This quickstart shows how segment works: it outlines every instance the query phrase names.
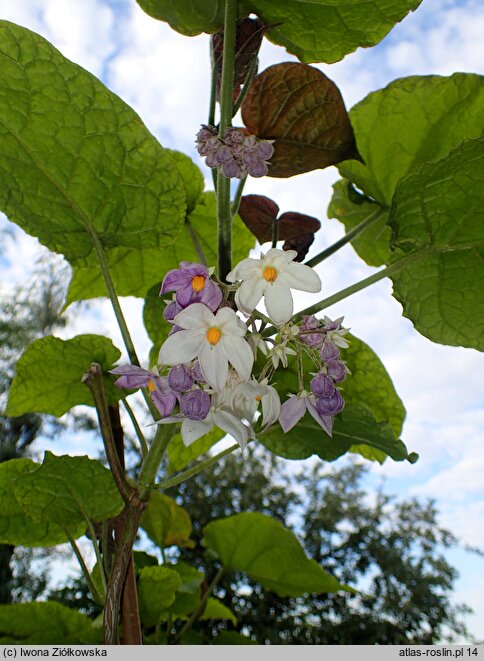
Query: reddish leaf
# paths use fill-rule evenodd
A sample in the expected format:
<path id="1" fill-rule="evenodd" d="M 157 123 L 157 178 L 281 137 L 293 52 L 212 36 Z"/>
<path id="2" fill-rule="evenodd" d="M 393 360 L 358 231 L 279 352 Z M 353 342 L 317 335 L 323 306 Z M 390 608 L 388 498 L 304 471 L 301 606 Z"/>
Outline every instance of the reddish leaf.
<path id="1" fill-rule="evenodd" d="M 352 127 L 339 90 L 335 84 L 316 68 L 300 63 L 291 62 L 272 65 L 254 79 L 242 104 L 242 116 L 247 129 L 260 138 L 274 140 L 274 154 L 270 161 L 269 176 L 278 177 L 287 177 L 320 168 L 324 168 L 348 159 L 361 159 L 357 149 Z"/>
<path id="2" fill-rule="evenodd" d="M 234 75 L 234 81 L 233 100 L 235 102 L 240 92 L 241 85 L 243 85 L 252 63 L 257 56 L 259 51 L 266 26 L 260 19 L 244 18 L 237 21 L 236 32 L 236 49 Z M 216 69 L 217 91 L 217 100 L 219 99 L 223 54 L 223 30 L 212 35 L 212 51 Z"/>
<path id="3" fill-rule="evenodd" d="M 293 237 L 285 241 L 283 245 L 283 250 L 296 250 L 298 254 L 293 261 L 302 262 L 306 256 L 308 251 L 314 240 L 314 233 L 310 232 L 308 233 L 303 233 Z"/>
<path id="4" fill-rule="evenodd" d="M 319 230 L 321 225 L 319 220 L 313 217 L 296 212 L 285 212 L 278 217 L 279 207 L 272 199 L 260 195 L 248 195 L 241 198 L 239 209 L 239 214 L 244 222 L 260 243 L 272 241 L 272 230 L 274 222 L 278 221 L 278 240 L 284 240 L 283 250 L 295 249 L 299 252 L 296 261 L 302 261 L 314 239 L 314 233 Z"/>

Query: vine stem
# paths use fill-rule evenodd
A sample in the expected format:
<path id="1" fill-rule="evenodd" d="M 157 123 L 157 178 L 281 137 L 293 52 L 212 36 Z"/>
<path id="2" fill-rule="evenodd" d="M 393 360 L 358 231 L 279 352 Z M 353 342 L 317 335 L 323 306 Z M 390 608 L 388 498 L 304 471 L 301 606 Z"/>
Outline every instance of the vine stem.
<path id="1" fill-rule="evenodd" d="M 246 176 L 240 180 L 235 193 L 234 199 L 231 206 L 231 216 L 234 217 L 238 212 L 242 195 L 246 181 L 247 181 L 247 176 Z"/>
<path id="2" fill-rule="evenodd" d="M 380 218 L 380 216 L 384 213 L 385 209 L 379 208 L 362 221 L 348 232 L 340 239 L 311 259 L 304 263 L 308 266 L 313 267 L 322 262 L 342 247 L 351 241 L 356 237 L 362 233 Z"/>
<path id="3" fill-rule="evenodd" d="M 169 444 L 173 436 L 175 431 L 171 425 L 158 425 L 153 443 L 148 454 L 143 462 L 139 478 L 139 489 L 140 497 L 143 498 L 147 496 L 151 488 L 154 483 L 159 466 Z"/>
<path id="4" fill-rule="evenodd" d="M 93 581 L 90 573 L 86 565 L 83 557 L 76 543 L 74 538 L 65 530 L 66 535 L 68 539 L 70 545 L 78 561 L 89 588 L 94 599 L 98 604 L 102 604 L 104 596 L 102 598 L 99 593 Z M 102 572 L 102 569 L 99 570 Z"/>
<path id="5" fill-rule="evenodd" d="M 192 614 L 187 622 L 183 626 L 177 635 L 174 640 L 174 644 L 179 644 L 184 634 L 188 632 L 203 613 L 205 609 L 209 596 L 212 594 L 213 590 L 223 576 L 224 568 L 220 567 L 211 582 L 207 589 L 203 594 L 201 598 L 200 603 L 196 610 Z"/>
<path id="6" fill-rule="evenodd" d="M 120 401 L 122 401 L 126 411 L 130 419 L 141 447 L 141 451 L 143 459 L 144 459 L 148 452 L 148 445 L 133 411 L 131 407 L 128 403 L 126 398 L 124 398 Z"/>
<path id="7" fill-rule="evenodd" d="M 237 12 L 237 0 L 225 0 L 224 34 L 222 71 L 220 93 L 220 116 L 219 135 L 223 139 L 226 129 L 231 126 L 233 107 L 233 92 Z M 217 180 L 217 212 L 218 234 L 218 276 L 223 283 L 231 269 L 232 243 L 232 222 L 230 192 L 230 179 L 226 178 L 219 169 Z"/>
<path id="8" fill-rule="evenodd" d="M 386 277 L 387 277 L 420 260 L 432 253 L 432 248 L 426 247 L 403 257 L 376 273 L 360 281 L 305 309 L 295 315 L 295 321 L 299 320 L 305 315 L 313 315 L 358 292 Z M 263 332 L 264 336 L 272 335 L 277 332 L 277 328 L 273 326 L 266 328 Z"/>
<path id="9" fill-rule="evenodd" d="M 198 474 L 207 468 L 220 460 L 220 459 L 236 450 L 240 447 L 238 444 L 234 444 L 216 455 L 204 461 L 200 462 L 193 467 L 161 482 L 155 486 L 157 490 L 164 490 L 177 485 Z"/>

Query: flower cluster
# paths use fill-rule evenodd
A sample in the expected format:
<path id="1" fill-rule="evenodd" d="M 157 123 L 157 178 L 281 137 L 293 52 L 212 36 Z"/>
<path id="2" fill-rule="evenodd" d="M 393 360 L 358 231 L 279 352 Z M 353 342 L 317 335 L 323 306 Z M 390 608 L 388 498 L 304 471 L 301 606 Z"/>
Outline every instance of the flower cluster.
<path id="1" fill-rule="evenodd" d="M 211 168 L 220 168 L 226 178 L 242 178 L 249 174 L 253 177 L 264 177 L 268 172 L 268 161 L 274 153 L 273 141 L 259 139 L 255 136 L 247 134 L 245 129 L 229 127 L 225 132 L 224 139 L 220 138 L 214 127 L 203 125 L 197 135 L 196 143 L 199 154 L 205 157 L 205 164 Z"/>
<path id="2" fill-rule="evenodd" d="M 185 262 L 167 274 L 162 284 L 160 296 L 172 291 L 172 298 L 167 303 L 163 316 L 173 325 L 171 331 L 161 348 L 157 367 L 150 371 L 133 365 L 123 365 L 112 371 L 119 377 L 115 385 L 126 388 L 146 387 L 161 417 L 157 424 L 180 422 L 183 441 L 188 445 L 207 433 L 215 426 L 229 434 L 242 446 L 278 421 L 285 432 L 290 431 L 307 410 L 330 436 L 333 418 L 345 406 L 339 386 L 349 372 L 340 355 L 340 349 L 348 346 L 341 318 L 335 321 L 306 316 L 300 324 L 292 323 L 293 305 L 291 289 L 315 292 L 320 290 L 321 284 L 318 276 L 310 267 L 294 262 L 296 252 L 272 249 L 258 259 L 244 259 L 228 275 L 228 281 L 237 284 L 226 286 L 214 279 L 212 270 L 202 265 Z M 282 404 L 274 376 L 280 366 L 297 372 L 298 392 L 290 395 Z M 267 318 L 255 309 L 263 297 L 270 320 L 277 326 L 277 334 L 267 328 Z"/>

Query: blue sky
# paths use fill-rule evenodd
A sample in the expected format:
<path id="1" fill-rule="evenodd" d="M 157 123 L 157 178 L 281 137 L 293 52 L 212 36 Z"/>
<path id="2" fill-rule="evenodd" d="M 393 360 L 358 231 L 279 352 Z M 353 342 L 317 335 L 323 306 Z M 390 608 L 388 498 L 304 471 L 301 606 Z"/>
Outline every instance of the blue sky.
<path id="1" fill-rule="evenodd" d="M 414 330 L 411 323 L 401 316 L 401 307 L 391 296 L 391 282 L 384 281 L 334 306 L 326 312 L 333 317 L 344 315 L 353 333 L 371 345 L 384 362 L 408 411 L 402 439 L 410 450 L 418 451 L 422 459 L 415 465 L 391 463 L 373 467 L 371 480 L 375 485 L 385 476 L 388 490 L 401 496 L 435 497 L 441 514 L 441 522 L 467 543 L 484 547 L 484 436 L 484 356 L 475 351 L 433 344 Z M 187 152 L 201 164 L 194 150 L 194 134 L 206 119 L 209 75 L 208 37 L 186 38 L 144 15 L 133 0 L 0 0 L 0 16 L 40 32 L 68 57 L 101 78 L 105 84 L 133 107 L 164 146 Z M 479 0 L 426 0 L 374 49 L 360 49 L 333 66 L 317 65 L 338 84 L 348 107 L 399 76 L 466 72 L 484 73 L 484 4 Z M 245 191 L 273 196 L 282 210 L 298 210 L 323 219 L 323 228 L 313 249 L 315 254 L 344 233 L 338 221 L 326 220 L 325 211 L 331 195 L 331 185 L 338 177 L 334 167 L 285 180 L 270 179 L 250 180 Z M 462 575 L 455 599 L 467 602 L 479 614 L 470 620 L 472 630 L 484 638 L 484 560 L 458 553 L 452 558 Z M 349 245 L 317 269 L 323 282 L 323 295 L 329 295 L 375 271 L 360 261 Z M 7 241 L 0 259 L 1 287 L 7 288 L 9 283 L 25 281 L 39 248 L 35 241 L 18 231 L 18 243 Z M 129 298 L 123 303 L 142 353 L 147 354 L 148 342 L 141 323 L 140 302 Z M 96 331 L 109 335 L 121 346 L 108 304 L 95 303 Z M 272 63 L 293 59 L 281 48 L 266 42 L 261 53 L 261 70 Z M 92 317 L 84 317 L 64 332 L 64 337 L 92 330 Z M 81 454 L 87 450 L 83 444 L 70 441 L 68 450 Z M 315 301 L 308 296 L 300 296 L 299 309 Z"/>

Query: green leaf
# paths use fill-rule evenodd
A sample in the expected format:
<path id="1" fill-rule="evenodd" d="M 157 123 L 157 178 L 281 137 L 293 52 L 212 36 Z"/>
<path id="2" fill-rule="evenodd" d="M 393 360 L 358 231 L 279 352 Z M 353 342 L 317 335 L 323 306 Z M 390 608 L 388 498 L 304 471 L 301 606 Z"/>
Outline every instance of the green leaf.
<path id="1" fill-rule="evenodd" d="M 267 34 L 268 38 L 275 43 L 281 45 L 304 62 L 324 62 L 331 63 L 341 60 L 344 56 L 360 47 L 369 47 L 378 43 L 390 30 L 394 25 L 419 6 L 421 0 L 374 0 L 370 2 L 356 0 L 244 0 L 243 7 L 249 11 L 255 12 L 269 27 Z"/>
<path id="2" fill-rule="evenodd" d="M 389 207 L 397 184 L 402 177 L 419 169 L 423 163 L 439 160 L 464 140 L 481 136 L 484 129 L 484 77 L 474 74 L 457 73 L 449 77 L 431 76 L 415 76 L 396 80 L 385 88 L 370 94 L 350 110 L 350 116 L 359 150 L 366 164 L 350 161 L 338 165 L 339 172 L 353 182 L 367 195 Z"/>
<path id="3" fill-rule="evenodd" d="M 15 496 L 14 489 L 15 480 L 19 476 L 30 472 L 38 468 L 40 465 L 28 459 L 13 459 L 0 464 L 0 542 L 4 544 L 20 545 L 28 547 L 48 547 L 67 542 L 69 537 L 64 530 L 55 523 L 46 521 L 36 522 L 27 515 Z M 80 537 L 86 530 L 85 522 L 69 527 L 71 533 L 74 538 Z"/>
<path id="4" fill-rule="evenodd" d="M 336 85 L 319 70 L 304 64 L 289 62 L 270 66 L 253 80 L 242 105 L 242 118 L 249 131 L 260 138 L 274 140 L 274 153 L 270 160 L 268 176 L 277 177 L 287 177 L 336 164 L 346 159 L 359 158 L 351 125 L 340 92 Z"/>
<path id="5" fill-rule="evenodd" d="M 184 444 L 180 434 L 175 435 L 168 448 L 169 468 L 169 472 L 173 473 L 181 470 L 205 453 L 216 443 L 224 437 L 226 433 L 215 427 L 211 431 L 187 447 Z"/>
<path id="6" fill-rule="evenodd" d="M 199 620 L 207 620 L 211 619 L 228 620 L 236 627 L 237 622 L 237 618 L 231 610 L 216 598 L 209 597 L 205 608 Z"/>
<path id="7" fill-rule="evenodd" d="M 141 526 L 152 540 L 156 544 L 161 548 L 165 548 L 174 545 L 182 547 L 194 547 L 194 542 L 189 539 L 192 528 L 192 524 L 189 515 L 184 509 L 177 505 L 173 499 L 165 495 L 158 493 L 154 493 L 151 497 L 149 504 L 144 513 L 141 522 Z"/>
<path id="8" fill-rule="evenodd" d="M 42 645 L 97 644 L 101 643 L 101 630 L 97 628 L 89 618 L 79 612 L 68 608 L 56 602 L 32 602 L 9 605 L 0 605 L 0 644 Z"/>
<path id="9" fill-rule="evenodd" d="M 397 187 L 390 216 L 395 238 L 395 244 L 417 260 L 392 276 L 395 297 L 403 305 L 403 314 L 411 320 L 418 331 L 433 341 L 445 344 L 484 349 L 484 300 L 481 292 L 484 278 L 484 138 L 466 141 L 440 161 L 424 165 L 418 173 L 403 179 Z"/>
<path id="10" fill-rule="evenodd" d="M 213 639 L 213 645 L 257 645 L 257 643 L 251 639 L 235 631 L 224 630 Z"/>
<path id="11" fill-rule="evenodd" d="M 168 149 L 167 151 L 170 155 L 181 177 L 185 192 L 186 202 L 186 214 L 191 213 L 202 196 L 204 191 L 204 178 L 202 172 L 194 163 L 189 156 L 181 152 Z"/>
<path id="12" fill-rule="evenodd" d="M 200 592 L 201 584 L 204 578 L 204 574 L 193 567 L 183 562 L 179 562 L 171 567 L 177 572 L 180 577 L 181 583 L 177 588 L 174 602 L 169 607 L 168 611 L 162 615 L 162 619 L 166 620 L 169 612 L 174 618 L 190 614 L 196 610 L 200 603 Z"/>
<path id="13" fill-rule="evenodd" d="M 23 474 L 16 479 L 14 485 L 14 494 L 20 504 L 35 522 L 52 522 L 64 527 L 71 527 L 84 522 L 88 519 L 94 522 L 101 522 L 120 513 L 123 508 L 123 502 L 118 492 L 111 474 L 100 462 L 84 456 L 56 456 L 46 451 L 43 464 L 33 471 Z"/>
<path id="14" fill-rule="evenodd" d="M 138 590 L 140 613 L 141 621 L 147 626 L 153 626 L 159 623 L 163 613 L 175 600 L 176 591 L 181 583 L 181 579 L 177 572 L 164 566 L 157 566 L 155 567 L 145 567 L 141 570 L 138 585 Z"/>
<path id="15" fill-rule="evenodd" d="M 324 593 L 347 589 L 318 565 L 315 561 L 308 558 L 293 533 L 273 518 L 259 513 L 244 513 L 217 520 L 204 527 L 203 545 L 216 552 L 225 569 L 244 572 L 260 583 L 267 589 L 272 590 L 281 596 L 298 596 L 308 593 Z"/>
<path id="16" fill-rule="evenodd" d="M 0 90 L 0 208 L 15 222 L 53 251 L 64 254 L 73 266 L 92 270 L 100 275 L 97 251 L 104 250 L 110 262 L 112 250 L 117 255 L 120 248 L 135 250 L 159 248 L 171 243 L 178 234 L 185 214 L 185 195 L 182 181 L 171 157 L 148 131 L 134 111 L 108 90 L 93 76 L 65 58 L 46 40 L 24 28 L 0 21 L 0 68 L 2 75 Z"/>
<path id="17" fill-rule="evenodd" d="M 273 426 L 259 438 L 260 442 L 271 451 L 278 455 L 288 459 L 305 459 L 315 454 L 325 461 L 333 461 L 349 451 L 356 451 L 353 446 L 368 446 L 378 451 L 375 456 L 379 462 L 382 458 L 382 452 L 389 456 L 396 461 L 408 460 L 413 463 L 413 455 L 409 455 L 404 443 L 394 436 L 391 426 L 388 422 L 378 422 L 370 409 L 364 403 L 347 405 L 335 418 L 332 437 L 328 436 L 314 419 L 307 413 L 290 432 L 285 434 L 279 426 Z"/>
<path id="18" fill-rule="evenodd" d="M 388 215 L 389 209 L 378 202 L 357 192 L 348 180 L 343 179 L 336 182 L 333 186 L 333 195 L 327 211 L 328 218 L 335 218 L 344 224 L 347 233 L 368 219 L 374 218 L 369 227 L 363 232 L 350 242 L 359 256 L 371 266 L 379 266 L 390 262 L 397 257 L 401 255 L 400 251 L 391 250 L 390 246 L 391 238 L 391 231 L 388 225 Z"/>
<path id="19" fill-rule="evenodd" d="M 224 17 L 224 0 L 136 0 L 141 8 L 152 17 L 169 23 L 172 28 L 183 35 L 194 36 L 203 32 L 212 33 L 223 27 Z"/>
<path id="20" fill-rule="evenodd" d="M 188 216 L 180 234 L 174 244 L 166 248 L 148 249 L 141 251 L 124 248 L 113 249 L 107 255 L 112 277 L 119 295 L 145 297 L 150 288 L 160 283 L 167 271 L 178 267 L 181 261 L 200 262 L 193 243 L 191 232 L 193 230 L 201 245 L 209 266 L 215 266 L 217 262 L 216 248 L 217 242 L 216 200 L 213 192 L 204 192 L 193 210 Z M 105 295 L 105 286 L 101 275 L 91 268 L 79 268 L 75 267 L 67 298 L 67 304 L 76 300 Z M 243 259 L 254 245 L 254 239 L 237 214 L 233 222 L 233 260 L 234 264 Z"/>
<path id="21" fill-rule="evenodd" d="M 16 367 L 16 373 L 10 389 L 6 413 L 11 416 L 18 416 L 28 412 L 38 412 L 60 416 L 76 405 L 82 404 L 94 406 L 90 389 L 80 381 L 92 362 L 98 362 L 105 371 L 109 370 L 122 354 L 109 339 L 95 335 L 80 335 L 66 341 L 52 336 L 42 338 L 31 343 L 18 361 Z M 104 386 L 108 403 L 113 403 L 119 400 L 123 393 L 115 387 L 109 378 L 104 377 Z"/>

